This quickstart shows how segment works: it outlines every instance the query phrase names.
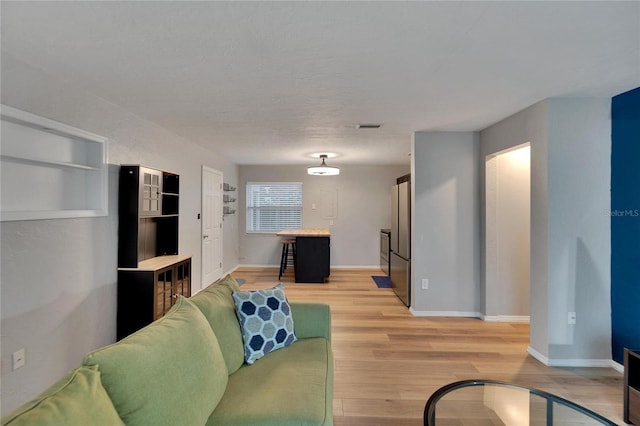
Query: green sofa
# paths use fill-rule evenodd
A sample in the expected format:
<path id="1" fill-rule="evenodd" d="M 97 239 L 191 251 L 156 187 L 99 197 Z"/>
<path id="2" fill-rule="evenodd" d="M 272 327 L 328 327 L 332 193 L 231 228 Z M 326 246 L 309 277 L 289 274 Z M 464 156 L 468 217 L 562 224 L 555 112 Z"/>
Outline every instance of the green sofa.
<path id="1" fill-rule="evenodd" d="M 284 348 L 273 351 L 251 365 L 244 363 L 244 349 L 240 326 L 236 316 L 232 292 L 241 289 L 233 278 L 227 276 L 188 299 L 182 297 L 166 316 L 122 340 L 86 355 L 83 364 L 38 397 L 2 419 L 2 425 L 223 425 L 333 425 L 333 359 L 330 341 L 331 337 L 330 311 L 328 305 L 311 303 L 290 303 L 298 341 Z"/>

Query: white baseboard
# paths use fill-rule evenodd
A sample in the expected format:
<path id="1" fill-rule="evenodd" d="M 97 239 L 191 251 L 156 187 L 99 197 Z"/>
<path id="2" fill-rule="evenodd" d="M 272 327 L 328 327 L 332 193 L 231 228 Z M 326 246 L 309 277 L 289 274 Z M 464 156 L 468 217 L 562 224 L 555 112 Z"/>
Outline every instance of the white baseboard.
<path id="1" fill-rule="evenodd" d="M 477 318 L 481 318 L 481 314 L 478 312 L 451 311 L 420 311 L 416 310 L 412 307 L 410 307 L 410 311 L 414 316 L 419 317 L 460 317 Z"/>
<path id="2" fill-rule="evenodd" d="M 530 316 L 507 315 L 495 315 L 491 316 L 482 314 L 478 312 L 450 311 L 417 311 L 412 307 L 408 309 L 415 317 L 448 317 L 471 318 L 478 318 L 484 321 L 491 322 L 517 322 L 528 323 L 530 319 Z"/>
<path id="3" fill-rule="evenodd" d="M 530 316 L 526 316 L 504 315 L 499 315 L 493 316 L 483 315 L 481 319 L 488 322 L 509 322 L 526 323 L 530 323 Z"/>
<path id="4" fill-rule="evenodd" d="M 241 267 L 256 268 L 279 268 L 279 265 L 263 264 L 239 264 L 236 268 L 236 269 Z"/>
<path id="5" fill-rule="evenodd" d="M 537 351 L 530 346 L 529 346 L 526 351 L 532 356 L 545 365 L 551 367 L 591 367 L 612 368 L 617 369 L 613 364 L 618 364 L 610 359 L 551 359 Z"/>
<path id="6" fill-rule="evenodd" d="M 539 361 L 543 364 L 548 366 L 549 365 L 549 361 L 548 357 L 547 357 L 536 350 L 530 346 L 527 349 L 527 353 Z"/>
<path id="7" fill-rule="evenodd" d="M 419 317 L 463 317 L 478 318 L 488 322 L 509 322 L 530 323 L 530 316 L 511 316 L 505 315 L 491 316 L 487 316 L 477 312 L 453 311 L 423 311 L 415 310 L 412 306 L 410 310 L 413 315 Z"/>
<path id="8" fill-rule="evenodd" d="M 225 272 L 223 272 L 222 276 L 221 274 L 221 278 L 225 277 L 225 276 L 230 274 L 237 270 L 237 269 L 241 266 L 237 265 L 235 267 Z"/>
<path id="9" fill-rule="evenodd" d="M 614 360 L 611 360 L 611 368 L 612 368 L 618 372 L 620 373 L 624 373 L 624 365 L 619 363 Z"/>

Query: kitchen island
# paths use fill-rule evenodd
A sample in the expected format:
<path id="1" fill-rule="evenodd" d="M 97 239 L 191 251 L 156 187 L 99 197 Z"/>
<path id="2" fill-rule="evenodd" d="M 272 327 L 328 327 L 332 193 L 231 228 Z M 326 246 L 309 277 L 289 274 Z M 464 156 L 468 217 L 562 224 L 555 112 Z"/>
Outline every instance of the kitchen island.
<path id="1" fill-rule="evenodd" d="M 324 283 L 330 274 L 330 230 L 322 228 L 301 228 L 297 229 L 284 229 L 275 234 L 282 237 L 295 238 L 296 243 L 294 271 L 295 270 L 295 283 Z"/>

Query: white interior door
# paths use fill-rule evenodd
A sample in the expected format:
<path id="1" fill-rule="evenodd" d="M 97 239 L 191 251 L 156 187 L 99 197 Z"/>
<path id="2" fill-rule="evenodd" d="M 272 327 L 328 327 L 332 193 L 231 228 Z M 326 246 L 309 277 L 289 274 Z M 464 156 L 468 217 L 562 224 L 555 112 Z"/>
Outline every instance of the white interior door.
<path id="1" fill-rule="evenodd" d="M 202 275 L 201 288 L 204 288 L 222 276 L 222 249 L 223 243 L 222 238 L 223 232 L 222 225 L 223 211 L 222 202 L 223 198 L 222 193 L 223 177 L 222 172 L 203 166 L 202 169 L 202 216 L 201 220 L 202 226 Z"/>

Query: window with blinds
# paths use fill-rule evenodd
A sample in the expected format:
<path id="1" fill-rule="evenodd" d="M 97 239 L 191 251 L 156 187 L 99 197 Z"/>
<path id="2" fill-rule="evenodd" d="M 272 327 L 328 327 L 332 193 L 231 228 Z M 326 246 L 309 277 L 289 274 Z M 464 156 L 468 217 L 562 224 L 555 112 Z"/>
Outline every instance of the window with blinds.
<path id="1" fill-rule="evenodd" d="M 291 182 L 287 183 L 282 183 L 248 182 L 246 188 L 246 232 L 275 232 L 285 229 L 302 228 L 302 183 Z"/>

